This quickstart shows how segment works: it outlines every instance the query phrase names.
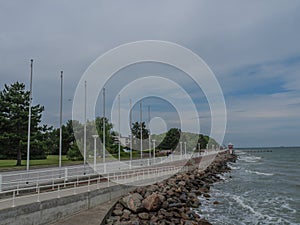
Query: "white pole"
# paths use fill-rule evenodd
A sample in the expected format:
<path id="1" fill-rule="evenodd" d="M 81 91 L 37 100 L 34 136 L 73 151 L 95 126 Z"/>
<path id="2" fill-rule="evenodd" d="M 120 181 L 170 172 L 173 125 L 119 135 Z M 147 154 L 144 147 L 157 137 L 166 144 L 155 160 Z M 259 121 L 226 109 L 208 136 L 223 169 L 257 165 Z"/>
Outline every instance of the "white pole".
<path id="1" fill-rule="evenodd" d="M 2 174 L 0 174 L 0 192 L 2 192 Z"/>
<path id="2" fill-rule="evenodd" d="M 131 169 L 132 157 L 132 146 L 133 148 L 132 143 L 133 139 L 132 138 L 132 101 L 130 98 L 130 167 Z"/>
<path id="3" fill-rule="evenodd" d="M 119 129 L 118 136 L 119 141 L 118 144 L 118 158 L 120 162 L 121 158 L 120 153 L 121 151 L 121 147 L 120 144 L 121 146 L 120 137 L 121 139 L 120 131 L 120 95 L 118 95 L 118 131 Z"/>
<path id="4" fill-rule="evenodd" d="M 182 142 L 180 142 L 180 155 L 182 159 L 182 152 L 183 154 L 182 149 Z"/>
<path id="5" fill-rule="evenodd" d="M 105 88 L 103 88 L 103 162 L 104 164 L 106 160 L 105 157 L 106 159 L 105 150 Z"/>
<path id="6" fill-rule="evenodd" d="M 96 145 L 96 139 L 100 136 L 96 135 L 92 135 L 92 136 L 94 139 L 94 171 L 96 174 L 96 156 L 97 152 Z"/>
<path id="7" fill-rule="evenodd" d="M 28 131 L 27 148 L 27 164 L 26 168 L 28 172 L 29 170 L 30 154 L 30 137 L 31 121 L 31 112 L 32 96 L 32 85 L 33 69 L 33 59 L 31 59 L 31 64 L 30 69 L 31 67 L 30 78 L 30 85 L 29 102 L 29 106 L 28 123 Z"/>
<path id="8" fill-rule="evenodd" d="M 186 146 L 186 142 L 184 142 L 185 155 L 186 158 L 187 151 Z"/>
<path id="9" fill-rule="evenodd" d="M 142 104 L 140 101 L 140 148 L 141 160 L 143 158 L 143 154 L 142 149 L 143 151 L 142 135 Z"/>
<path id="10" fill-rule="evenodd" d="M 59 168 L 61 168 L 62 156 L 62 107 L 63 91 L 63 71 L 61 71 L 61 88 L 60 103 L 60 132 L 59 147 Z"/>
<path id="11" fill-rule="evenodd" d="M 156 148 L 155 144 L 156 140 L 153 140 L 153 157 L 154 159 L 155 160 L 155 146 Z M 154 161 L 154 163 L 156 162 Z"/>
<path id="12" fill-rule="evenodd" d="M 151 140 L 150 125 L 150 106 L 148 106 L 148 122 L 149 136 L 148 140 L 149 138 L 149 158 L 151 158 Z"/>
<path id="13" fill-rule="evenodd" d="M 84 173 L 85 175 L 86 165 L 86 146 L 87 130 L 87 123 L 86 125 L 87 119 L 86 111 L 87 109 L 87 81 L 85 81 L 85 87 L 84 91 L 85 89 L 84 98 Z"/>

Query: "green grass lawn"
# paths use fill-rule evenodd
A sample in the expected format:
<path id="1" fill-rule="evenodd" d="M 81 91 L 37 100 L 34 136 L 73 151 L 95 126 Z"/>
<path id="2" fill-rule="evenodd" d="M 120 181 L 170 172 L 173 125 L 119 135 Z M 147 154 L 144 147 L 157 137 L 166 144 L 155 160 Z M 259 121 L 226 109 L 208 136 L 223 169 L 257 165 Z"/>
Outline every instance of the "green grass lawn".
<path id="1" fill-rule="evenodd" d="M 59 161 L 59 156 L 57 155 L 49 155 L 48 154 L 47 159 L 37 160 L 30 160 L 30 166 L 37 167 L 42 167 L 53 166 L 58 165 Z M 26 160 L 22 160 L 22 166 L 16 166 L 16 160 L 0 160 L 0 169 L 4 170 L 7 169 L 25 169 L 26 165 Z M 63 166 L 67 165 L 71 165 L 78 164 L 82 163 L 82 161 L 72 161 L 68 160 L 66 156 L 64 154 L 62 157 L 62 164 Z"/>

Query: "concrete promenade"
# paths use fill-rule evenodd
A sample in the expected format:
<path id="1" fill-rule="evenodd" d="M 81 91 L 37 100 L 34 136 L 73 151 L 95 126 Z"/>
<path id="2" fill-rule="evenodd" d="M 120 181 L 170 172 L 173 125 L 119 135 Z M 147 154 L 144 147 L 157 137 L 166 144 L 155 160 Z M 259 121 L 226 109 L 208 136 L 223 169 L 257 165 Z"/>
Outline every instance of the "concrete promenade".
<path id="1" fill-rule="evenodd" d="M 157 182 L 157 181 L 168 177 L 178 171 L 177 166 L 172 169 L 162 170 L 157 169 L 149 173 L 143 172 L 134 176 L 116 177 L 108 181 L 100 182 L 94 182 L 88 183 L 88 185 L 69 187 L 47 192 L 26 195 L 8 199 L 0 202 L 0 224 L 6 225 L 11 224 L 21 225 L 26 224 L 92 224 L 99 224 L 107 212 L 118 198 L 132 190 L 137 186 L 142 186 L 148 184 Z M 191 158 L 185 169 L 188 169 L 189 166 L 196 166 L 202 169 L 206 168 L 213 160 L 217 152 L 211 152 L 211 153 Z M 167 163 L 176 165 L 178 161 L 178 169 L 183 168 L 178 159 Z M 164 162 L 162 165 L 166 165 Z"/>
<path id="2" fill-rule="evenodd" d="M 101 221 L 102 221 L 109 211 L 119 199 L 120 198 L 116 198 L 90 209 L 83 210 L 80 212 L 74 215 L 65 218 L 59 221 L 54 223 L 50 223 L 50 225 L 72 225 L 76 224 L 85 225 L 100 225 Z"/>

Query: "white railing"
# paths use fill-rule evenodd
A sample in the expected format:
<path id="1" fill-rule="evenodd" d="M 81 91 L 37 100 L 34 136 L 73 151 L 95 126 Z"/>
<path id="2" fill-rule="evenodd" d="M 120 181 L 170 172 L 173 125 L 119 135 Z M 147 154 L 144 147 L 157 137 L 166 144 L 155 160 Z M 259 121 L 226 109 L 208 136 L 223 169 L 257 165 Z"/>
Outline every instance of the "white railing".
<path id="1" fill-rule="evenodd" d="M 38 202 L 50 199 L 57 198 L 77 194 L 94 190 L 107 187 L 118 184 L 135 184 L 133 183 L 153 178 L 157 179 L 158 178 L 175 172 L 173 171 L 179 171 L 183 167 L 169 166 L 163 166 L 165 167 L 152 168 L 148 168 L 128 171 L 122 172 L 117 172 L 101 175 L 91 178 L 91 176 L 85 177 L 88 179 L 78 179 L 71 182 L 54 184 L 46 185 L 38 185 L 34 187 L 21 188 L 2 192 L 3 199 L 0 199 L 0 209 L 6 208 L 13 207 L 20 205 L 28 204 L 34 202 Z"/>
<path id="2" fill-rule="evenodd" d="M 79 178 L 91 175 L 99 174 L 104 174 L 108 173 L 147 167 L 148 166 L 156 166 L 160 164 L 165 163 L 177 161 L 184 160 L 195 157 L 199 157 L 203 155 L 208 155 L 226 151 L 226 150 L 220 151 L 208 151 L 206 152 L 182 155 L 177 155 L 171 154 L 168 156 L 152 158 L 134 160 L 130 161 L 113 161 L 105 163 L 97 163 L 95 172 L 88 164 L 86 165 L 64 167 L 60 169 L 47 169 L 43 170 L 39 169 L 27 172 L 9 173 L 0 174 L 0 193 L 4 191 L 9 190 L 18 189 L 27 187 L 38 186 L 41 184 L 50 183 L 54 184 L 59 182 L 64 183 L 69 180 L 76 179 L 78 180 Z"/>

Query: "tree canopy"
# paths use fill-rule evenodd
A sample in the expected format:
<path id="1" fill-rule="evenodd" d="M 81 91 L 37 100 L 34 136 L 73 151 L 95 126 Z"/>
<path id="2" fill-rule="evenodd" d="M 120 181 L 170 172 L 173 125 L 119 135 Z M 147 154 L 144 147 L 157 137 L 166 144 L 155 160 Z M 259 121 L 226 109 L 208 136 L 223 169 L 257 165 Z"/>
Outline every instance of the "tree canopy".
<path id="1" fill-rule="evenodd" d="M 27 153 L 28 118 L 30 95 L 29 91 L 25 91 L 25 84 L 17 82 L 9 86 L 5 85 L 4 89 L 0 93 L 0 157 L 2 158 L 17 159 L 17 165 L 21 165 L 21 159 L 25 157 Z M 44 107 L 39 104 L 31 107 L 31 145 L 30 151 L 31 159 L 36 158 L 45 158 L 45 151 L 46 147 L 43 134 L 48 130 L 47 126 L 42 126 L 40 125 L 42 114 Z"/>
<path id="2" fill-rule="evenodd" d="M 150 130 L 146 129 L 146 125 L 145 122 L 139 123 L 141 122 L 136 122 L 132 124 L 132 133 L 136 138 L 140 139 L 141 137 L 141 126 L 142 128 L 142 138 L 143 140 L 148 138 L 149 136 L 149 131 Z"/>

